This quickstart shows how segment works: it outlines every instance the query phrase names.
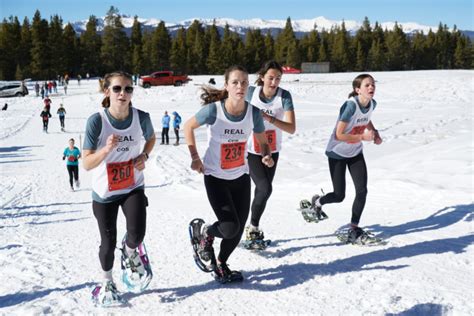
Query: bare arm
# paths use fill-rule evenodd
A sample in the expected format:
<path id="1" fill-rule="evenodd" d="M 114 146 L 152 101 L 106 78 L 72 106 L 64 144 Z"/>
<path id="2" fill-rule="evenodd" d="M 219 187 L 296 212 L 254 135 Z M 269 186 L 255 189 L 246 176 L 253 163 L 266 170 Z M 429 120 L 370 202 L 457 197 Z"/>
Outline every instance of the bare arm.
<path id="1" fill-rule="evenodd" d="M 361 142 L 362 140 L 366 141 L 370 141 L 374 140 L 374 134 L 373 130 L 368 129 L 362 134 L 354 134 L 356 135 L 344 133 L 344 131 L 348 123 L 342 121 L 338 121 L 336 128 L 336 139 L 340 141 L 348 142 L 353 143 Z"/>
<path id="2" fill-rule="evenodd" d="M 262 112 L 262 115 L 264 119 L 265 120 L 284 131 L 293 135 L 296 129 L 296 122 L 295 115 L 294 111 L 286 111 L 284 115 L 283 120 L 280 120 L 275 117 Z"/>
<path id="3" fill-rule="evenodd" d="M 266 166 L 270 168 L 273 167 L 274 163 L 273 158 L 272 160 L 271 150 L 264 132 L 260 133 L 256 133 L 254 132 L 255 137 L 259 143 L 261 149 L 262 155 L 262 163 L 266 165 Z"/>
<path id="4" fill-rule="evenodd" d="M 370 121 L 367 127 L 368 129 L 373 131 L 374 133 L 374 143 L 378 145 L 380 145 L 383 141 L 378 131 L 374 126 L 372 121 Z"/>
<path id="5" fill-rule="evenodd" d="M 144 148 L 142 152 L 139 156 L 135 158 L 134 163 L 135 168 L 136 168 L 141 171 L 145 168 L 145 162 L 147 161 L 150 154 L 154 147 L 156 141 L 156 137 L 154 133 L 153 133 L 150 139 L 145 142 Z"/>
<path id="6" fill-rule="evenodd" d="M 91 170 L 98 166 L 113 149 L 113 148 L 117 146 L 118 140 L 118 136 L 112 134 L 107 138 L 106 145 L 99 150 L 98 151 L 94 150 L 90 150 L 84 149 L 83 154 L 83 165 L 86 170 Z"/>
<path id="7" fill-rule="evenodd" d="M 184 134 L 192 160 L 191 165 L 191 169 L 201 173 L 204 171 L 203 164 L 200 158 L 197 150 L 196 145 L 194 130 L 200 126 L 195 117 L 194 116 L 187 120 L 184 126 Z"/>

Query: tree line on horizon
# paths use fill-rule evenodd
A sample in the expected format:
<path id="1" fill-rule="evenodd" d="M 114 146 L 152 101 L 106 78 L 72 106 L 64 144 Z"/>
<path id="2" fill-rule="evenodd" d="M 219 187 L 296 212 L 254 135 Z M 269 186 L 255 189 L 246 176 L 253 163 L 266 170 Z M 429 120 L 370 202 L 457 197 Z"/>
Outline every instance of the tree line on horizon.
<path id="1" fill-rule="evenodd" d="M 215 24 L 206 28 L 196 19 L 188 29 L 180 28 L 173 38 L 162 20 L 153 31 L 145 31 L 135 15 L 130 37 L 125 32 L 118 9 L 112 6 L 105 17 L 105 25 L 101 36 L 98 32 L 97 17 L 91 15 L 82 34 L 78 35 L 69 22 L 63 29 L 62 17 L 53 15 L 48 23 L 37 9 L 31 23 L 26 16 L 21 24 L 16 16 L 4 19 L 0 26 L 0 80 L 51 79 L 66 73 L 70 76 L 82 75 L 101 76 L 108 72 L 122 70 L 136 74 L 146 74 L 159 70 L 168 69 L 192 75 L 203 74 L 222 74 L 229 65 L 238 64 L 245 66 L 251 74 L 256 72 L 266 60 L 274 59 L 283 65 L 299 68 L 303 62 L 329 62 L 331 72 L 416 70 L 429 69 L 474 69 L 474 48 L 470 39 L 455 28 L 451 31 L 440 22 L 438 31 L 418 32 L 410 36 L 404 33 L 402 27 L 396 23 L 392 30 L 383 29 L 377 21 L 372 29 L 367 16 L 354 36 L 350 36 L 344 24 L 320 31 L 315 28 L 300 39 L 296 37 L 289 17 L 281 32 L 273 38 L 269 31 L 263 35 L 260 29 L 248 29 L 244 40 L 226 25 L 221 36 Z"/>

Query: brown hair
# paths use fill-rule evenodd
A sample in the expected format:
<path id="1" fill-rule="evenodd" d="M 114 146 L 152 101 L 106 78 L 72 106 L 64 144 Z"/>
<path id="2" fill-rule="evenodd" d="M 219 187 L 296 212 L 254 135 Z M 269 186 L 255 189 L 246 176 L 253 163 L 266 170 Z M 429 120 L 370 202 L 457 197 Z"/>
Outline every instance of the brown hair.
<path id="1" fill-rule="evenodd" d="M 133 79 L 131 75 L 126 72 L 122 71 L 117 71 L 110 73 L 106 74 L 102 80 L 99 80 L 99 84 L 101 89 L 101 91 L 105 93 L 105 90 L 109 88 L 111 81 L 112 78 L 117 77 L 122 77 L 127 79 L 132 83 L 133 83 Z M 102 104 L 103 107 L 106 108 L 110 107 L 110 98 L 108 97 L 104 97 Z M 132 105 L 130 101 L 130 106 Z"/>
<path id="2" fill-rule="evenodd" d="M 256 81 L 254 82 L 259 86 L 263 86 L 263 80 L 261 79 L 270 69 L 274 69 L 278 70 L 281 74 L 283 74 L 283 70 L 280 64 L 274 60 L 269 60 L 271 61 L 267 61 L 257 73 L 258 77 Z"/>
<path id="3" fill-rule="evenodd" d="M 358 95 L 357 91 L 356 93 L 356 88 L 360 88 L 363 80 L 367 78 L 370 78 L 375 81 L 375 80 L 371 75 L 367 74 L 361 74 L 354 78 L 354 79 L 352 83 L 353 90 L 350 94 L 349 92 L 348 98 L 350 98 Z"/>
<path id="4" fill-rule="evenodd" d="M 202 85 L 201 90 L 203 91 L 200 97 L 204 104 L 212 103 L 213 102 L 220 101 L 228 97 L 228 93 L 226 89 L 217 89 L 211 86 L 207 85 Z M 224 76 L 225 82 L 227 84 L 230 74 L 234 71 L 240 71 L 248 74 L 248 71 L 242 66 L 238 65 L 234 65 L 226 69 Z"/>

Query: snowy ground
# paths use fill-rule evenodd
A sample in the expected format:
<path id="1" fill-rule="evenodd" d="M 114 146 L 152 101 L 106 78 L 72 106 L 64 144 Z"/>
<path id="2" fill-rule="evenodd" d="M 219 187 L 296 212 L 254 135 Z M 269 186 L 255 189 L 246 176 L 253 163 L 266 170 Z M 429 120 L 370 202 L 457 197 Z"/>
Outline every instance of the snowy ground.
<path id="1" fill-rule="evenodd" d="M 246 278 L 242 284 L 220 285 L 194 265 L 186 227 L 191 219 L 202 216 L 207 222 L 215 219 L 206 197 L 202 176 L 191 171 L 187 146 L 156 146 L 146 168 L 146 192 L 150 202 L 146 242 L 155 276 L 148 290 L 141 294 L 123 294 L 130 306 L 102 311 L 90 304 L 90 289 L 99 278 L 100 267 L 97 255 L 99 238 L 96 221 L 92 214 L 90 174 L 81 169 L 82 189 L 69 193 L 66 167 L 61 158 L 69 138 L 79 139 L 88 117 L 99 109 L 101 98 L 96 81 L 71 82 L 67 95 L 53 95 L 52 117 L 49 134 L 43 134 L 40 116 L 42 104 L 31 89 L 28 97 L 0 100 L 9 104 L 8 110 L 0 112 L 0 267 L 2 281 L 0 287 L 0 314 L 77 314 L 110 312 L 117 314 L 270 314 L 355 315 L 474 315 L 473 154 L 473 71 L 374 72 L 377 83 L 376 99 L 379 105 L 372 118 L 385 141 L 381 146 L 366 143 L 365 154 L 369 172 L 369 193 L 361 225 L 384 235 L 388 242 L 385 246 L 359 247 L 340 244 L 333 234 L 335 230 L 349 221 L 354 191 L 349 175 L 346 199 L 343 203 L 325 207 L 330 219 L 318 224 L 305 223 L 296 208 L 300 199 L 309 197 L 322 189 L 327 192 L 332 189 L 324 150 L 340 106 L 351 89 L 354 73 L 306 75 L 285 75 L 281 86 L 292 92 L 297 115 L 297 132 L 293 135 L 286 134 L 271 198 L 261 223 L 267 237 L 273 239 L 273 246 L 259 254 L 239 247 L 229 259 L 230 268 L 242 270 Z M 163 111 L 178 111 L 185 121 L 200 108 L 198 84 L 207 82 L 210 76 L 195 76 L 190 84 L 183 87 L 157 87 L 146 90 L 137 87 L 132 103 L 150 113 L 159 139 Z M 67 112 L 65 133 L 60 132 L 59 120 L 55 112 L 60 102 L 64 103 Z M 205 127 L 197 131 L 198 147 L 203 154 L 206 138 Z M 119 216 L 119 239 L 124 232 L 124 218 Z M 118 281 L 119 265 L 117 250 L 114 275 Z M 222 86 L 222 76 L 215 76 L 218 86 Z"/>

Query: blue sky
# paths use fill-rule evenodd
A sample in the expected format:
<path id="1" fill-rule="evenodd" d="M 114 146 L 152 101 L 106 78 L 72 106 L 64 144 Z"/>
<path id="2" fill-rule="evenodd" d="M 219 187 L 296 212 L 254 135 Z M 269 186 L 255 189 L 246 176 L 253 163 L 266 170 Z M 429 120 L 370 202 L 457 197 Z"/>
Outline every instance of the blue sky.
<path id="1" fill-rule="evenodd" d="M 36 9 L 40 11 L 42 17 L 48 19 L 51 15 L 58 14 L 65 21 L 87 20 L 90 15 L 104 16 L 111 5 L 117 7 L 122 14 L 147 18 L 155 18 L 170 22 L 177 22 L 195 17 L 206 18 L 223 17 L 239 19 L 255 18 L 270 19 L 308 19 L 323 16 L 331 20 L 351 20 L 362 21 L 366 15 L 372 23 L 376 21 L 381 22 L 395 21 L 402 22 L 416 22 L 423 25 L 436 26 L 441 22 L 451 28 L 455 24 L 461 30 L 474 30 L 474 21 L 473 0 L 326 0 L 322 1 L 318 0 L 203 0 L 117 0 L 113 1 L 91 0 L 0 0 L 0 8 L 1 18 L 7 18 L 12 15 L 17 17 L 22 21 L 25 16 L 31 19 Z"/>

